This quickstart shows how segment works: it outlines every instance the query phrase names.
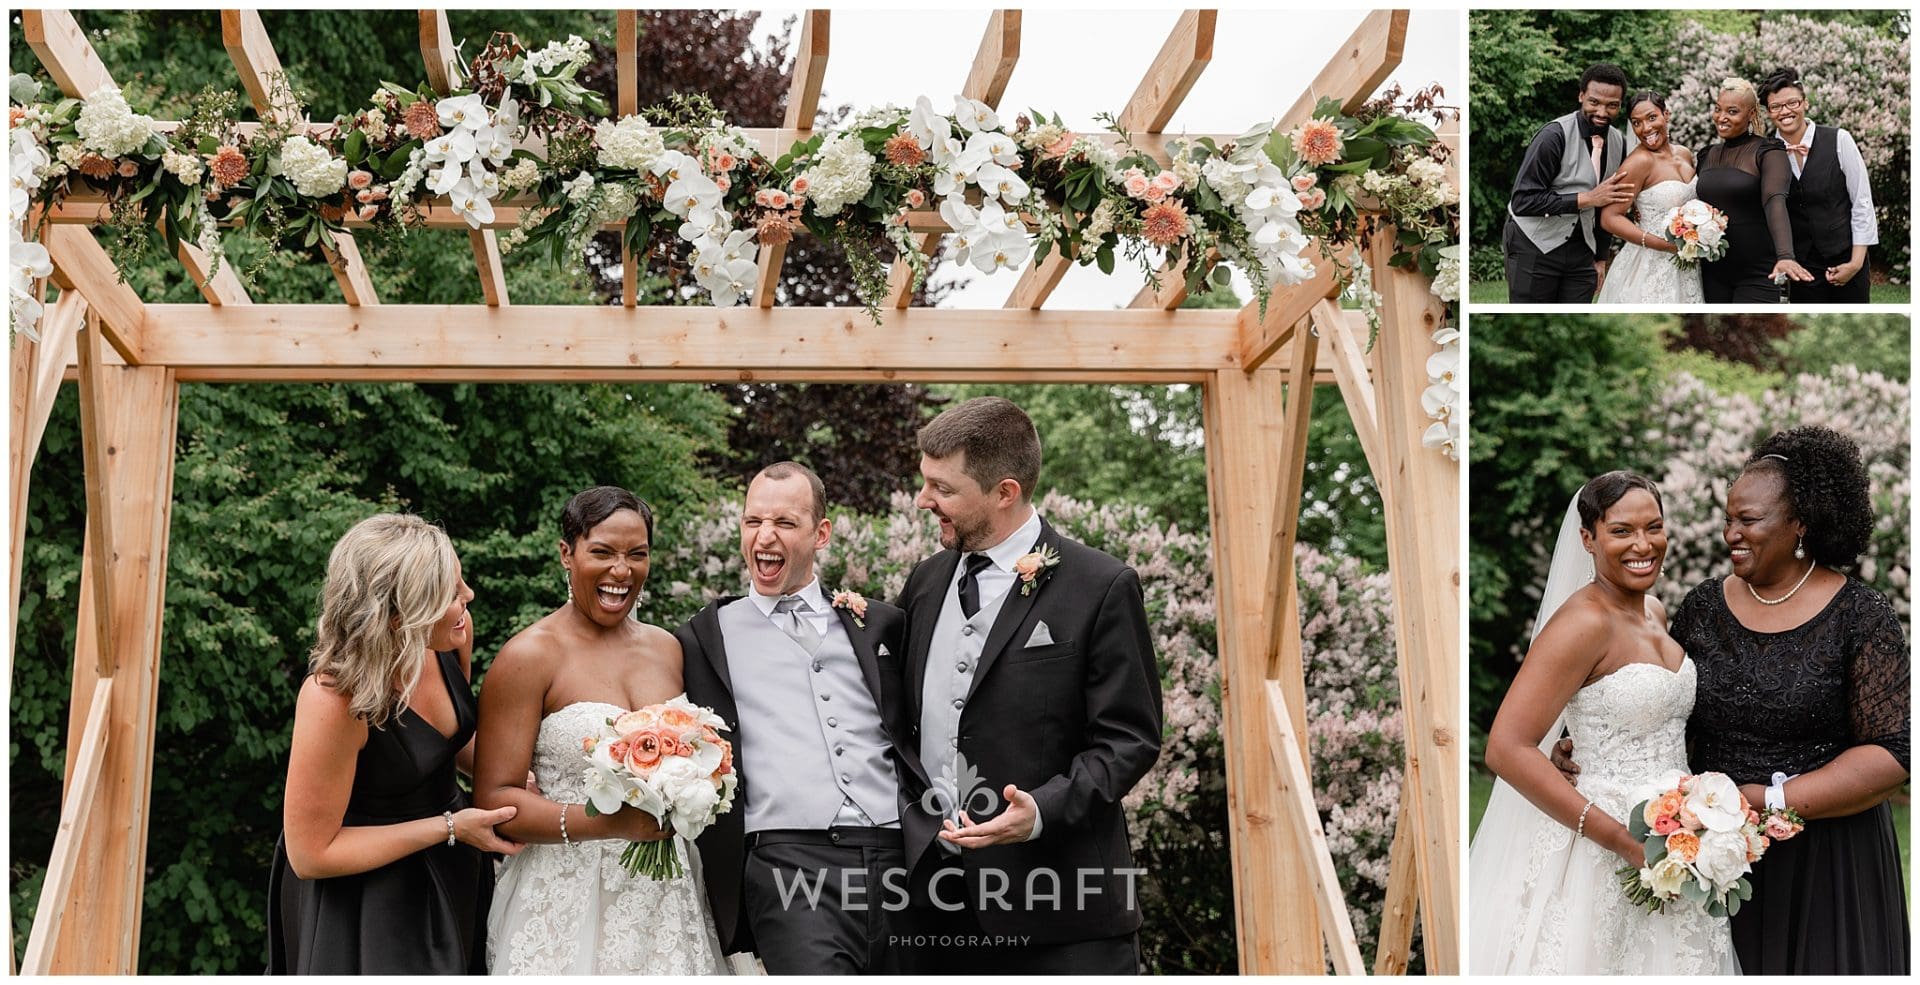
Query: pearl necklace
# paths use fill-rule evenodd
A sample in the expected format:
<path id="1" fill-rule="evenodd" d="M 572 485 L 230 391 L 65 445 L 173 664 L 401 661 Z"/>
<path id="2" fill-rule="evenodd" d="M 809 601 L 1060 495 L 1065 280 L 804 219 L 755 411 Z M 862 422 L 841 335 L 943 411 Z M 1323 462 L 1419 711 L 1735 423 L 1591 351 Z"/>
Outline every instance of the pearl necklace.
<path id="1" fill-rule="evenodd" d="M 1777 599 L 1768 599 L 1761 596 L 1750 581 L 1746 583 L 1753 598 L 1762 604 L 1770 606 L 1783 604 L 1794 596 L 1807 581 L 1817 564 L 1810 564 L 1809 568 L 1796 585 L 1784 595 Z"/>

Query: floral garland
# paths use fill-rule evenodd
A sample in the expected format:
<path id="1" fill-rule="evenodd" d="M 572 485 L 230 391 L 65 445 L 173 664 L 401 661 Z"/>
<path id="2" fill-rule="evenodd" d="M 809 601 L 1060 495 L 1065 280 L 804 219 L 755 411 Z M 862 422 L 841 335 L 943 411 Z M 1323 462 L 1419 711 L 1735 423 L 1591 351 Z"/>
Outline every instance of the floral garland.
<path id="1" fill-rule="evenodd" d="M 1410 112 L 1439 113 L 1437 86 L 1403 101 L 1397 88 L 1350 114 L 1323 98 L 1309 121 L 1289 133 L 1258 125 L 1231 141 L 1169 138 L 1164 167 L 1107 117 L 1117 142 L 1079 134 L 1037 112 L 1007 120 L 985 104 L 958 96 L 944 114 L 925 96 L 911 108 L 884 106 L 861 113 L 843 131 L 819 133 L 772 159 L 702 97 L 679 97 L 644 114 L 607 119 L 604 99 L 577 81 L 592 52 L 578 36 L 531 51 L 509 34 L 496 34 L 446 94 L 384 82 L 364 108 L 322 127 L 268 123 L 246 133 L 232 92 L 202 92 L 177 130 L 163 132 L 112 87 L 48 104 L 33 78 L 15 75 L 11 87 L 13 326 L 31 332 L 38 313 L 30 283 L 45 273 L 44 252 L 19 232 L 33 202 L 52 209 L 83 180 L 106 195 L 111 225 L 148 234 L 116 237 L 114 260 L 124 268 L 149 248 L 191 240 L 221 263 L 220 226 L 238 226 L 274 247 L 313 250 L 349 217 L 391 232 L 422 223 L 421 210 L 442 202 L 476 229 L 496 220 L 494 202 L 520 195 L 537 202 L 502 239 L 502 249 L 542 249 L 558 265 L 581 266 L 588 241 L 607 224 L 624 223 L 623 245 L 642 261 L 691 278 L 718 307 L 746 302 L 758 284 L 758 250 L 787 243 L 798 226 L 845 249 L 868 315 L 878 322 L 893 258 L 910 264 L 916 290 L 928 267 L 907 226 L 912 211 L 935 208 L 953 231 L 954 260 L 990 274 L 1054 253 L 1111 273 L 1122 253 L 1157 283 L 1161 255 L 1194 294 L 1228 282 L 1213 253 L 1247 273 L 1263 310 L 1274 289 L 1310 279 L 1318 262 L 1334 263 L 1342 286 L 1364 275 L 1364 265 L 1342 259 L 1390 222 L 1398 237 L 1392 263 L 1434 277 L 1433 293 L 1452 304 L 1459 297 L 1459 191 L 1448 148 Z M 301 118 L 290 102 L 274 118 Z"/>

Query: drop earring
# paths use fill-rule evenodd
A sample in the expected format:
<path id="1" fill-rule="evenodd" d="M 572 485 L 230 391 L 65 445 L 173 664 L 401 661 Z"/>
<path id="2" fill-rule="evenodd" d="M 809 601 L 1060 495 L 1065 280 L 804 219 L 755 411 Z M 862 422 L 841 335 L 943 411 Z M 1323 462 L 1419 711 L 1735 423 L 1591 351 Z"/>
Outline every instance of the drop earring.
<path id="1" fill-rule="evenodd" d="M 1804 547 L 1804 537 L 1803 535 L 1797 539 L 1796 547 L 1794 551 L 1794 558 L 1802 560 L 1806 557 Z"/>

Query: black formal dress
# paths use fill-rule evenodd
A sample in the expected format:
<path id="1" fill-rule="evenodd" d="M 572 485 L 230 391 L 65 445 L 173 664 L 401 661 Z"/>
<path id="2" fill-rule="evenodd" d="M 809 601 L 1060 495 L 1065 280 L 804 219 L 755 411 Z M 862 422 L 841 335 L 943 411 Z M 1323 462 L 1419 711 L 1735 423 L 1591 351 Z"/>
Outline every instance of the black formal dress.
<path id="1" fill-rule="evenodd" d="M 1797 774 L 1819 769 L 1853 746 L 1880 745 L 1905 766 L 1909 763 L 1909 651 L 1895 612 L 1884 596 L 1851 578 L 1824 610 L 1800 626 L 1778 634 L 1757 632 L 1742 626 L 1726 605 L 1723 579 L 1711 579 L 1692 591 L 1672 617 L 1671 633 L 1694 659 L 1698 672 L 1697 698 L 1689 722 L 1693 769 L 1726 773 L 1737 783 L 1769 783 L 1774 772 Z M 1909 931 L 1900 857 L 1889 804 L 1884 803 L 1850 816 L 1813 820 L 1793 839 L 1775 843 L 1749 876 L 1755 894 L 1731 920 L 1735 948 L 1744 974 L 1908 974 Z"/>
<path id="2" fill-rule="evenodd" d="M 1709 146 L 1700 157 L 1696 187 L 1699 198 L 1726 214 L 1728 252 L 1722 259 L 1703 263 L 1703 285 L 1707 303 L 1780 303 L 1782 296 L 1781 286 L 1772 283 L 1771 272 L 1778 259 L 1794 259 L 1793 231 L 1786 203 L 1793 177 L 1784 144 L 1776 138 L 1749 134 Z"/>
<path id="3" fill-rule="evenodd" d="M 493 884 L 492 870 L 483 852 L 464 843 L 448 846 L 443 842 L 366 873 L 310 880 L 298 877 L 289 864 L 283 835 L 276 847 L 269 891 L 269 974 L 485 974 L 485 928 Z M 370 733 L 358 759 L 344 826 L 384 825 L 435 816 L 469 806 L 468 796 L 457 785 L 455 757 L 476 731 L 477 707 L 455 652 L 437 653 L 440 676 L 456 710 L 457 730 L 448 738 L 411 708 Z"/>

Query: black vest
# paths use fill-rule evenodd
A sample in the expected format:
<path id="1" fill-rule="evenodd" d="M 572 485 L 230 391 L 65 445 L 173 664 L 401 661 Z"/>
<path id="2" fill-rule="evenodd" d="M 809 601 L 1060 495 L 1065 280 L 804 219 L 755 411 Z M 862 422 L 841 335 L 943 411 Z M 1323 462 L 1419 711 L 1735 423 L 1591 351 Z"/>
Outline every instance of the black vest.
<path id="1" fill-rule="evenodd" d="M 1792 228 L 1795 254 L 1803 264 L 1813 263 L 1823 268 L 1827 261 L 1843 261 L 1850 256 L 1852 244 L 1851 200 L 1837 154 L 1838 128 L 1818 127 L 1800 175 L 1791 183 L 1788 205 Z"/>

